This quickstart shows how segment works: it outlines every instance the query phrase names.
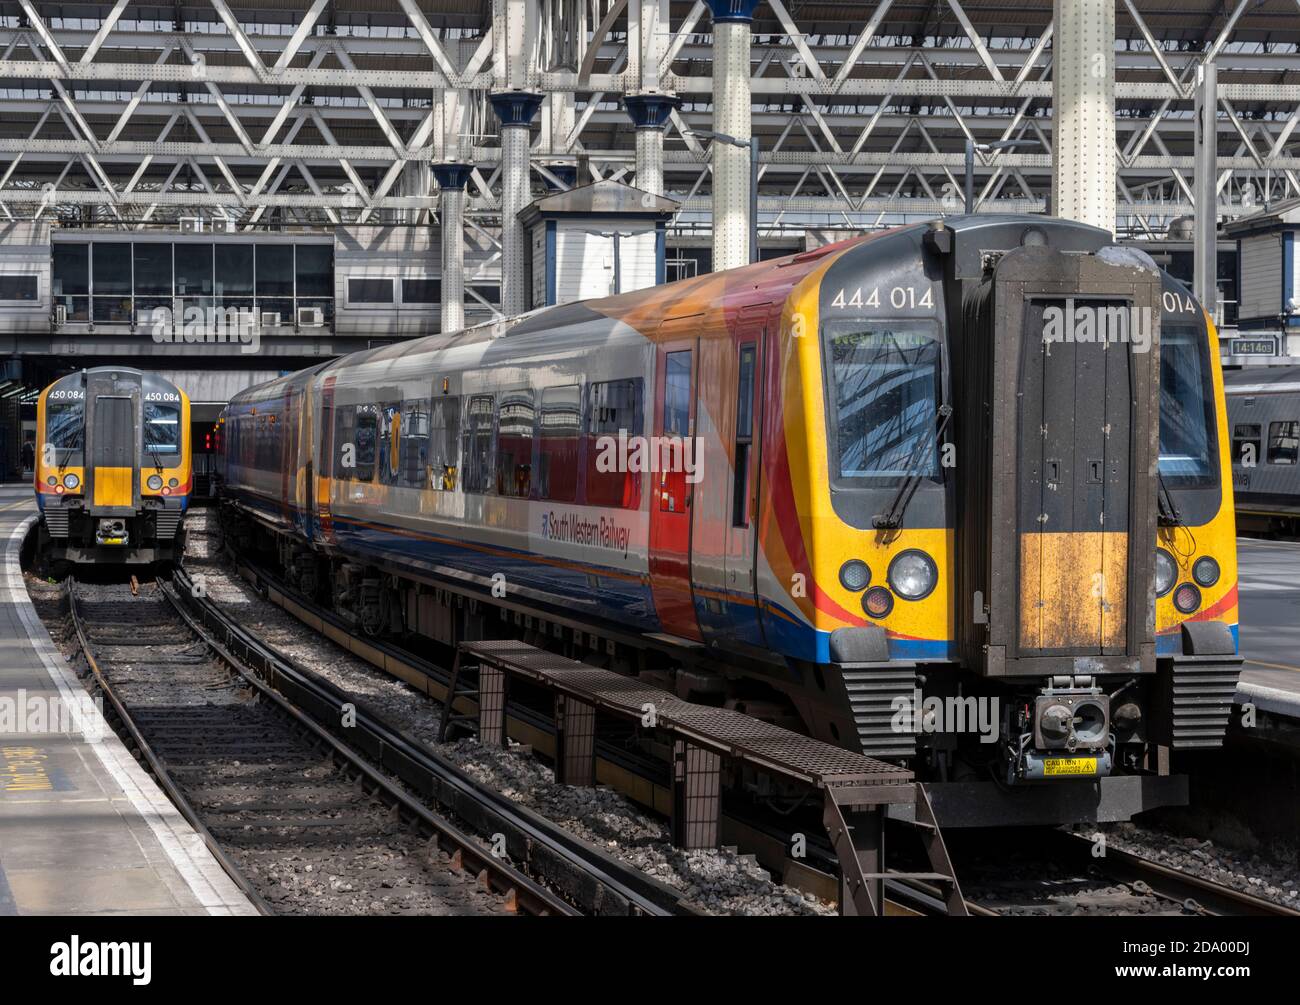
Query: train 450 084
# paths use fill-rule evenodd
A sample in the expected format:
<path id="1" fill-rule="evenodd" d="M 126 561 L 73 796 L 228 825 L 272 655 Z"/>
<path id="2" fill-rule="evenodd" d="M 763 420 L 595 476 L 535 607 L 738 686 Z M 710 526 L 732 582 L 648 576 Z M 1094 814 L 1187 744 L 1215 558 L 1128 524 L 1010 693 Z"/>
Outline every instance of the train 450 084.
<path id="1" fill-rule="evenodd" d="M 673 686 L 680 694 L 792 723 L 825 740 L 911 764 L 933 781 L 932 800 L 945 825 L 1120 818 L 1187 798 L 1176 756 L 1223 743 L 1237 678 L 1237 574 L 1222 383 L 1211 322 L 1181 284 L 1095 228 L 1038 217 L 978 217 L 904 227 L 779 260 L 356 354 L 247 390 L 230 403 L 223 425 L 228 524 L 242 547 L 266 537 L 286 579 L 372 635 L 394 635 L 430 647 L 510 633 Z"/>

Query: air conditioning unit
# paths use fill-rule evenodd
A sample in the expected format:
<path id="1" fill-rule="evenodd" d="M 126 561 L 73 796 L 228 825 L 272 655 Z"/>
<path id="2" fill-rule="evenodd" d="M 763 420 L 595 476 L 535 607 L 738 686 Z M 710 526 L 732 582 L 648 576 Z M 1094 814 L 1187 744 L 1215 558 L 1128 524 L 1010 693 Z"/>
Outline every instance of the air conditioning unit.
<path id="1" fill-rule="evenodd" d="M 324 325 L 324 314 L 322 309 L 315 307 L 309 307 L 307 308 L 298 308 L 297 313 L 297 322 L 299 327 L 319 327 Z"/>
<path id="2" fill-rule="evenodd" d="M 56 327 L 63 327 L 67 322 L 67 306 L 64 304 L 56 304 L 54 312 L 54 321 Z"/>
<path id="3" fill-rule="evenodd" d="M 260 315 L 260 326 L 264 328 L 271 327 L 278 327 L 281 323 L 281 314 L 278 312 L 262 312 Z"/>
<path id="4" fill-rule="evenodd" d="M 209 225 L 211 231 L 218 233 L 232 233 L 236 232 L 237 224 L 235 220 L 224 218 L 214 218 Z"/>
<path id="5" fill-rule="evenodd" d="M 204 221 L 200 218 L 179 218 L 180 231 L 184 233 L 199 233 L 203 232 L 204 226 Z"/>

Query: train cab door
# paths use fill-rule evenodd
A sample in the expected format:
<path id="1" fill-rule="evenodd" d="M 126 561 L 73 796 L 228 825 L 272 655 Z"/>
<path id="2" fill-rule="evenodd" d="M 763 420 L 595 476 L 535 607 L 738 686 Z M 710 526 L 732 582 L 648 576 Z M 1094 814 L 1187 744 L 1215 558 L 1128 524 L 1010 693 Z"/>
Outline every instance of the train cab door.
<path id="1" fill-rule="evenodd" d="M 87 496 L 92 514 L 99 516 L 132 516 L 140 505 L 140 484 L 139 477 L 141 442 L 141 394 L 138 382 L 117 379 L 115 374 L 89 374 L 87 380 L 86 399 L 89 404 L 86 435 L 87 479 Z"/>
<path id="2" fill-rule="evenodd" d="M 727 487 L 728 505 L 726 584 L 730 630 L 737 641 L 756 646 L 765 645 L 757 603 L 757 534 L 762 416 L 762 397 L 758 392 L 761 380 L 765 323 L 760 319 L 755 323 L 742 326 L 740 340 L 734 349 L 736 359 L 734 393 L 726 398 L 734 408 L 734 423 L 732 429 L 732 460 Z"/>
<path id="3" fill-rule="evenodd" d="M 684 453 L 695 432 L 699 338 L 694 334 L 699 318 L 667 320 L 660 328 L 656 354 L 656 373 L 653 400 L 650 447 L 658 462 L 650 473 L 652 490 L 650 499 L 649 570 L 653 602 L 664 634 L 700 641 L 702 637 L 696 616 L 691 573 L 691 515 L 693 484 L 688 480 Z"/>

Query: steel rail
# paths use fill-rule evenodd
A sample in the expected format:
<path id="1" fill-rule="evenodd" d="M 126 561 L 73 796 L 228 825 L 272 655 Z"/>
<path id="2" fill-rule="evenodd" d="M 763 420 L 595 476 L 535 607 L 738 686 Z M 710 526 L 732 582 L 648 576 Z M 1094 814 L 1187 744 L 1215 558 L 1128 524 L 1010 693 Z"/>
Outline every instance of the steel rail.
<path id="1" fill-rule="evenodd" d="M 227 855 L 178 786 L 137 725 L 118 694 L 101 670 L 82 619 L 77 600 L 75 577 L 69 576 L 66 583 L 70 614 L 77 640 L 98 689 L 108 701 L 118 722 L 126 730 L 139 757 L 164 793 L 202 840 L 209 852 L 258 912 L 265 916 L 273 915 L 274 911 L 259 894 L 245 875 Z"/>
<path id="2" fill-rule="evenodd" d="M 553 888 L 558 889 L 591 912 L 603 915 L 664 916 L 697 913 L 683 905 L 680 893 L 625 864 L 479 782 L 394 727 L 339 688 L 262 642 L 206 597 L 197 596 L 187 573 L 179 568 L 173 572 L 174 593 L 164 588 L 164 595 L 175 604 L 190 606 L 203 624 L 195 630 L 220 633 L 213 643 L 239 653 L 240 661 L 254 668 L 266 685 L 304 711 L 329 734 L 338 728 L 376 763 L 483 832 L 504 834 L 509 852 Z M 347 728 L 340 725 L 345 708 L 351 721 Z"/>
<path id="3" fill-rule="evenodd" d="M 479 873 L 492 890 L 504 896 L 513 907 L 535 915 L 576 915 L 581 913 L 561 897 L 543 887 L 518 870 L 483 850 L 473 838 L 426 808 L 368 765 L 363 757 L 349 749 L 258 678 L 237 657 L 194 623 L 166 591 L 162 591 L 196 637 L 206 643 L 232 670 L 251 685 L 278 710 L 316 740 L 328 747 L 336 758 L 369 783 L 370 790 L 438 836 L 440 847 L 458 854 L 464 869 Z M 145 738 L 129 710 L 101 670 L 76 599 L 76 578 L 68 577 L 69 608 L 79 643 L 98 684 L 165 792 L 200 835 L 221 866 L 261 913 L 269 915 L 275 913 L 252 887 L 250 882 L 221 848 Z"/>

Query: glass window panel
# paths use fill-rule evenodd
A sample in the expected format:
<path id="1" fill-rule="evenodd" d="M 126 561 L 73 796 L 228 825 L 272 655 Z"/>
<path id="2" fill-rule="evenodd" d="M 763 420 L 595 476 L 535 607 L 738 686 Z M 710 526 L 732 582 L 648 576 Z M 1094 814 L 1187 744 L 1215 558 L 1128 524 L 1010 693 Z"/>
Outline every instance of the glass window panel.
<path id="1" fill-rule="evenodd" d="M 912 474 L 934 477 L 938 475 L 938 445 L 934 438 L 939 350 L 938 342 L 922 332 L 879 329 L 838 333 L 831 336 L 829 349 L 834 395 L 835 440 L 838 478 L 887 477 L 902 478 Z"/>
<path id="2" fill-rule="evenodd" d="M 296 245 L 296 267 L 297 287 L 296 296 L 301 297 L 334 297 L 333 248 L 328 245 Z"/>
<path id="3" fill-rule="evenodd" d="M 464 474 L 463 481 L 464 491 L 468 493 L 486 493 L 491 489 L 494 466 L 492 454 L 493 446 L 493 432 L 494 400 L 492 395 L 474 395 L 469 398 L 464 425 Z"/>
<path id="4" fill-rule="evenodd" d="M 93 320 L 97 323 L 129 323 L 132 319 L 132 302 L 130 297 L 109 297 L 95 296 L 93 300 Z"/>
<path id="5" fill-rule="evenodd" d="M 581 422 L 581 388 L 577 384 L 543 389 L 541 407 L 538 481 L 540 498 L 571 502 L 577 499 L 579 441 Z"/>
<path id="6" fill-rule="evenodd" d="M 459 396 L 443 396 L 433 399 L 430 411 L 429 464 L 431 488 L 440 491 L 453 491 L 457 485 L 457 474 L 460 464 L 460 416 L 461 400 Z"/>
<path id="7" fill-rule="evenodd" d="M 143 429 L 144 449 L 147 454 L 156 455 L 175 454 L 179 452 L 180 434 L 180 411 L 177 406 L 152 402 L 145 402 L 143 408 Z"/>
<path id="8" fill-rule="evenodd" d="M 389 278 L 348 278 L 348 304 L 392 304 L 394 300 L 393 280 Z"/>
<path id="9" fill-rule="evenodd" d="M 213 247 L 209 244 L 191 244 L 177 243 L 175 247 L 175 294 L 179 297 L 207 297 L 213 294 Z"/>
<path id="10" fill-rule="evenodd" d="M 85 295 L 89 293 L 89 245 L 54 243 L 52 257 L 53 266 L 52 287 L 54 296 Z"/>
<path id="11" fill-rule="evenodd" d="M 424 278 L 417 279 L 402 279 L 402 303 L 410 305 L 438 305 L 440 301 L 440 281 L 436 279 Z"/>
<path id="12" fill-rule="evenodd" d="M 1284 421 L 1269 423 L 1268 455 L 1267 459 L 1269 464 L 1292 465 L 1297 464 L 1297 456 L 1300 451 L 1300 421 Z"/>
<path id="13" fill-rule="evenodd" d="M 131 268 L 132 258 L 130 243 L 106 242 L 97 242 L 92 245 L 93 285 L 92 293 L 97 296 L 110 295 L 123 295 L 130 296 L 131 292 Z"/>
<path id="14" fill-rule="evenodd" d="M 429 482 L 430 404 L 428 399 L 419 399 L 402 403 L 400 419 L 400 464 L 398 472 L 398 481 L 406 486 L 423 487 Z"/>
<path id="15" fill-rule="evenodd" d="M 529 498 L 531 490 L 532 458 L 532 445 L 534 421 L 534 409 L 533 392 L 529 389 L 517 389 L 502 393 L 498 421 L 497 452 L 497 492 L 501 495 L 520 498 Z"/>
<path id="16" fill-rule="evenodd" d="M 292 245 L 259 244 L 256 248 L 256 293 L 258 297 L 289 297 L 293 296 L 294 276 L 294 251 Z"/>
<path id="17" fill-rule="evenodd" d="M 134 284 L 136 296 L 171 296 L 173 291 L 172 247 L 171 243 L 137 243 L 133 245 L 134 263 Z"/>
<path id="18" fill-rule="evenodd" d="M 609 445 L 618 443 L 621 431 L 626 431 L 628 438 L 641 435 L 641 406 L 642 382 L 639 378 L 595 383 L 589 387 L 590 412 L 588 439 L 586 450 L 586 501 L 589 505 L 637 508 L 640 498 L 640 473 L 630 470 L 631 464 L 615 464 L 610 471 L 610 465 L 601 463 L 602 450 L 608 456 Z"/>
<path id="19" fill-rule="evenodd" d="M 253 246 L 249 244 L 217 244 L 214 249 L 216 294 L 220 296 L 252 296 L 254 288 L 253 265 L 254 255 Z"/>
<path id="20" fill-rule="evenodd" d="M 39 281 L 37 275 L 0 275 L 0 301 L 35 302 L 39 299 Z"/>

